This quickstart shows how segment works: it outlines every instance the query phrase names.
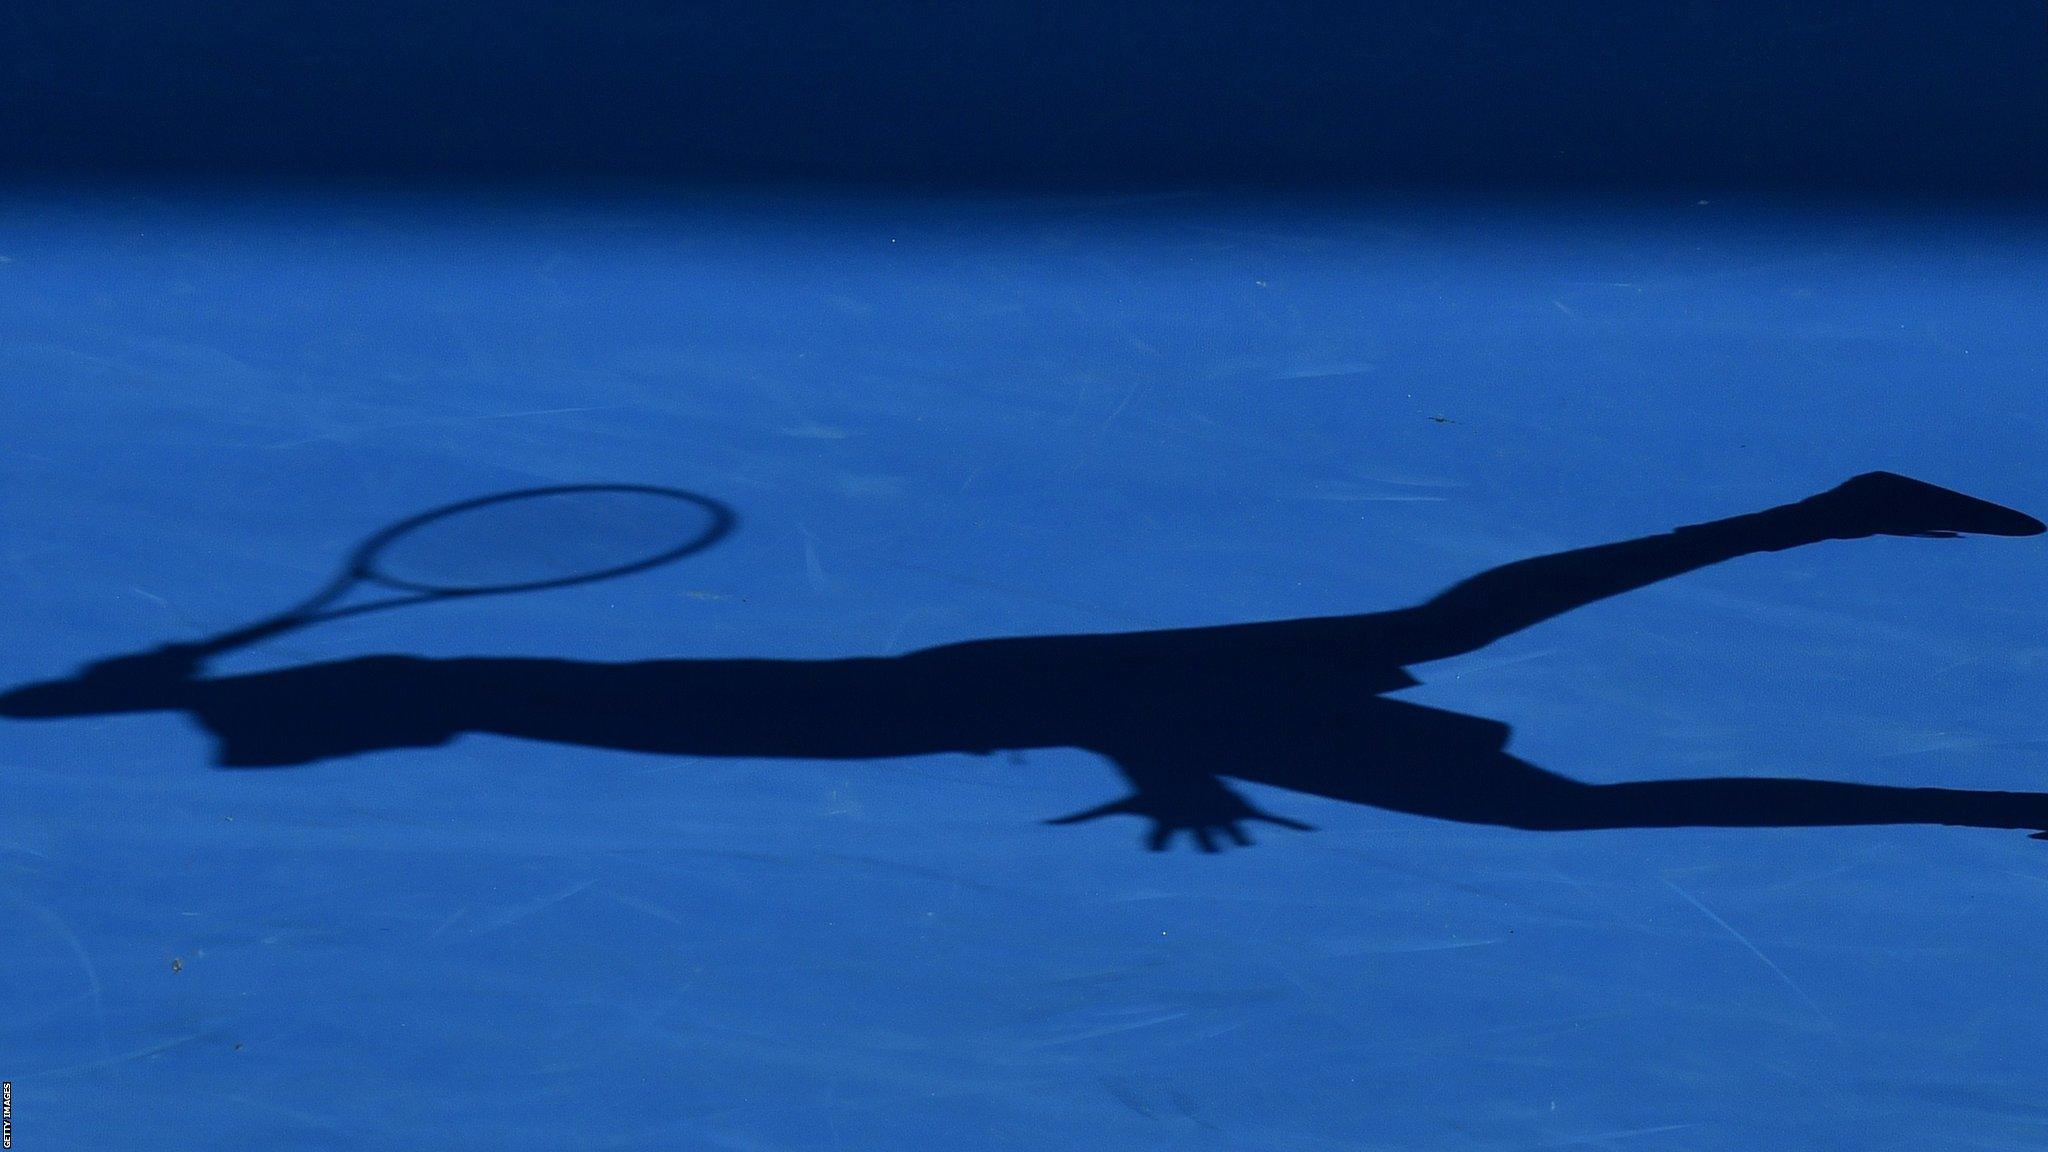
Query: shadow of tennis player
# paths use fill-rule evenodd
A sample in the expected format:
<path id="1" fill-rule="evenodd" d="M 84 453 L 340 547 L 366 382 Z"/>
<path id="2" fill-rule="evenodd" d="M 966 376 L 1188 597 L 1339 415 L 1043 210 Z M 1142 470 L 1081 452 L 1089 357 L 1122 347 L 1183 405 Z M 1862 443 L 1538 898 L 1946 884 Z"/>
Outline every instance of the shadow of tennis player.
<path id="1" fill-rule="evenodd" d="M 1592 785 L 1552 773 L 1506 753 L 1507 725 L 1382 697 L 1416 682 L 1403 668 L 1460 654 L 1582 605 L 1743 555 L 1866 536 L 2037 535 L 2044 525 L 2018 512 L 1890 473 L 1870 473 L 1802 501 L 1639 539 L 1523 560 L 1472 577 L 1419 606 L 1379 613 L 1148 632 L 977 640 L 895 656 L 832 660 L 684 659 L 621 663 L 515 658 L 425 659 L 387 655 L 204 679 L 192 648 L 172 648 L 95 663 L 68 679 L 24 686 L 0 696 L 0 715 L 22 718 L 183 709 L 216 735 L 223 767 L 292 766 L 379 749 L 437 746 L 471 731 L 588 746 L 697 756 L 868 759 L 945 752 L 1078 747 L 1110 758 L 1134 789 L 1128 797 L 1051 822 L 1070 823 L 1123 813 L 1149 819 L 1154 850 L 1186 831 L 1204 851 L 1226 839 L 1247 844 L 1246 821 L 1307 827 L 1255 808 L 1223 782 L 1228 778 L 1449 820 L 1541 830 L 1692 826 L 1807 826 L 1921 823 L 2048 831 L 2048 794 L 1905 788 L 1813 780 L 1733 777 Z"/>

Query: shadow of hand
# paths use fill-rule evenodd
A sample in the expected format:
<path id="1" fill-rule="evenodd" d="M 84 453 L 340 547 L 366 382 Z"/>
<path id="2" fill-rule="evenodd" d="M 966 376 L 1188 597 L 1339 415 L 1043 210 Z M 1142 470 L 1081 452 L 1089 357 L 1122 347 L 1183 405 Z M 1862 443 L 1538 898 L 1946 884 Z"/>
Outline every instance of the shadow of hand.
<path id="1" fill-rule="evenodd" d="M 1243 826 L 1248 822 L 1262 822 L 1299 831 L 1314 831 L 1313 826 L 1259 809 L 1215 777 L 1201 772 L 1166 785 L 1151 783 L 1127 797 L 1045 822 L 1050 825 L 1073 825 L 1115 815 L 1135 815 L 1151 822 L 1145 845 L 1154 852 L 1167 850 L 1177 835 L 1186 831 L 1202 853 L 1217 853 L 1223 840 L 1239 846 L 1251 846 L 1254 842 Z"/>

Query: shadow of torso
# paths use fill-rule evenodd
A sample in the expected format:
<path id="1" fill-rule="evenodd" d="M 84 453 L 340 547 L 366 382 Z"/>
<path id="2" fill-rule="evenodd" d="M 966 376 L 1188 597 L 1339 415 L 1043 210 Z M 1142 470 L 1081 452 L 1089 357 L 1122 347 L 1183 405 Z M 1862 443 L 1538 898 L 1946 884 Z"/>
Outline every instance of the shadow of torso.
<path id="1" fill-rule="evenodd" d="M 1398 618 L 1380 614 L 1152 632 L 979 640 L 891 657 L 809 660 L 717 659 L 609 663 L 548 659 L 371 657 L 193 682 L 187 707 L 219 740 L 219 763 L 232 767 L 284 767 L 381 749 L 436 746 L 468 731 L 600 748 L 708 757 L 874 759 L 942 753 L 1073 747 L 1105 755 L 1137 783 L 1156 792 L 1227 777 L 1402 811 L 1446 815 L 1446 799 L 1523 792 L 1540 778 L 1563 780 L 1505 754 L 1509 728 L 1498 722 L 1385 698 L 1383 694 L 1418 683 L 1399 664 Z"/>

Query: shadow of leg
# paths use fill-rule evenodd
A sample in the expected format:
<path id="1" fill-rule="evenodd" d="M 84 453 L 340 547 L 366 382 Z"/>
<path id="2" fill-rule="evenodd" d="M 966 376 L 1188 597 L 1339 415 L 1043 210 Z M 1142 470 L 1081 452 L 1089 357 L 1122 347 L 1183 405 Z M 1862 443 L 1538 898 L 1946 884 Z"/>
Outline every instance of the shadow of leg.
<path id="1" fill-rule="evenodd" d="M 1560 783 L 1525 792 L 1514 811 L 1500 813 L 1497 822 L 1535 830 L 1577 830 L 1607 828 L 1733 827 L 1808 827 L 1919 824 L 2048 831 L 2048 794 L 1882 786 L 1843 782 L 1774 778 L 1714 778 L 1593 785 L 1558 779 Z"/>

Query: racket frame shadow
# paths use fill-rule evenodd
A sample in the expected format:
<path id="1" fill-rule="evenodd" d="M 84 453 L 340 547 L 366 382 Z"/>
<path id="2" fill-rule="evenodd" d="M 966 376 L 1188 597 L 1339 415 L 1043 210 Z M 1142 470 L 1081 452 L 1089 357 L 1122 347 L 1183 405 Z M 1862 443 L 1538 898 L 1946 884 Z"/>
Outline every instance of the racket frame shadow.
<path id="1" fill-rule="evenodd" d="M 193 657 L 225 653 L 306 626 L 392 608 L 484 596 L 550 590 L 604 581 L 654 569 L 710 548 L 730 534 L 738 519 L 725 504 L 693 492 L 649 485 L 592 483 L 541 487 L 498 493 L 429 509 L 382 528 L 355 546 L 336 578 L 293 608 L 243 627 L 197 641 L 172 646 Z M 710 524 L 684 544 L 632 562 L 564 577 L 473 587 L 441 587 L 395 578 L 377 571 L 376 556 L 394 542 L 427 525 L 461 514 L 509 502 L 582 493 L 625 493 L 656 496 L 695 505 L 710 517 Z M 405 594 L 339 608 L 331 607 L 357 587 L 373 584 Z"/>

